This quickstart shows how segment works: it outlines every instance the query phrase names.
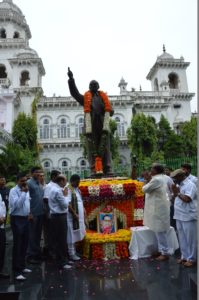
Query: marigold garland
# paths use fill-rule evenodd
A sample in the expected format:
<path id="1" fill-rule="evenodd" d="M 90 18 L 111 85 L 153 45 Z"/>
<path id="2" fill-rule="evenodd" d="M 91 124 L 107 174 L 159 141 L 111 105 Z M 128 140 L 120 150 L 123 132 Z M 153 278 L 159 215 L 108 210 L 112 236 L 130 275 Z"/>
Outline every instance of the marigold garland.
<path id="1" fill-rule="evenodd" d="M 84 95 L 84 112 L 86 113 L 90 113 L 91 111 L 92 97 L 92 93 L 89 91 L 87 91 Z M 105 107 L 105 112 L 109 112 L 109 114 L 112 110 L 112 108 L 109 100 L 107 94 L 102 91 L 98 91 L 98 92 L 102 99 L 104 103 Z"/>
<path id="2" fill-rule="evenodd" d="M 129 240 L 130 242 L 132 232 L 129 230 L 120 229 L 122 230 L 118 230 L 116 233 L 108 234 L 104 234 L 93 232 L 87 232 L 85 237 L 84 240 L 83 251 L 83 255 L 88 258 L 97 259 L 111 259 L 128 257 L 129 255 L 128 248 Z"/>
<path id="3" fill-rule="evenodd" d="M 95 170 L 96 174 L 102 174 L 103 173 L 102 158 L 98 156 L 96 157 L 95 158 Z"/>

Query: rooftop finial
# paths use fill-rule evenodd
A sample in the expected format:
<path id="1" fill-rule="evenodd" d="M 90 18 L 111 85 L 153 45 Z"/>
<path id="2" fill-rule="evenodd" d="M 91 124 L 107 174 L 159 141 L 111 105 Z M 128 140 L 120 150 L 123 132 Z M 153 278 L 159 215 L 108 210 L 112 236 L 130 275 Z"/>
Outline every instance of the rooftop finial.
<path id="1" fill-rule="evenodd" d="M 163 51 L 165 54 L 166 51 L 164 43 L 163 46 Z"/>

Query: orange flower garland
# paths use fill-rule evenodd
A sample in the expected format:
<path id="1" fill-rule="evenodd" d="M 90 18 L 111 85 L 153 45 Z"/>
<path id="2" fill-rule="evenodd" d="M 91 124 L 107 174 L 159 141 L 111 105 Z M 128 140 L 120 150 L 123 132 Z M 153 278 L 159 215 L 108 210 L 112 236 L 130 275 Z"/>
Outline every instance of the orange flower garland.
<path id="1" fill-rule="evenodd" d="M 89 91 L 87 91 L 84 95 L 84 112 L 86 113 L 90 113 L 91 111 L 92 97 L 92 93 Z M 107 94 L 102 91 L 98 91 L 98 92 L 102 99 L 104 103 L 105 107 L 105 111 L 107 112 L 111 112 L 112 110 L 112 108 L 109 100 Z"/>
<path id="2" fill-rule="evenodd" d="M 98 174 L 102 174 L 103 173 L 102 158 L 98 156 L 95 158 L 95 172 Z"/>
<path id="3" fill-rule="evenodd" d="M 117 233 L 108 234 L 104 234 L 88 231 L 87 232 L 85 237 L 83 241 L 83 253 L 84 257 L 90 258 L 93 259 L 108 259 L 129 257 L 128 247 L 129 241 L 130 241 L 132 232 L 129 230 L 121 229 L 116 232 Z M 113 252 L 115 252 L 115 255 L 113 255 Z"/>

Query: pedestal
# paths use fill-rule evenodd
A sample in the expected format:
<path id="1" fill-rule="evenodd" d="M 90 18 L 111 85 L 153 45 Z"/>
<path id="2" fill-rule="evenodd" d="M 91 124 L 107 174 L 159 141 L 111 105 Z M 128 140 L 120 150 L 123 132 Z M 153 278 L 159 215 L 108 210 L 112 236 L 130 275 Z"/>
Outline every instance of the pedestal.
<path id="1" fill-rule="evenodd" d="M 133 226 L 142 225 L 143 219 L 144 197 L 142 190 L 143 183 L 141 182 L 124 177 L 115 177 L 111 178 L 90 179 L 82 180 L 79 187 L 84 201 L 84 205 L 87 215 L 87 222 L 89 225 L 89 229 L 93 229 L 93 232 L 88 232 L 84 241 L 84 256 L 91 259 L 101 258 L 102 259 L 109 259 L 129 257 L 128 246 L 131 234 L 128 229 Z M 109 234 L 103 234 L 97 233 L 97 225 L 99 213 L 104 210 L 108 206 L 113 206 L 117 224 L 116 228 L 119 229 L 117 232 Z"/>

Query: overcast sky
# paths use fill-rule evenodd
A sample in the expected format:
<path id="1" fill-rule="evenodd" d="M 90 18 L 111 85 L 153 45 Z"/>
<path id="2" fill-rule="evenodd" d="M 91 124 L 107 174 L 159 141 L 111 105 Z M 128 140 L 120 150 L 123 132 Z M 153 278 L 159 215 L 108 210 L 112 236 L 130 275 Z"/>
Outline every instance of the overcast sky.
<path id="1" fill-rule="evenodd" d="M 46 96 L 69 96 L 67 81 L 67 66 L 73 71 L 79 91 L 83 93 L 87 90 L 90 80 L 95 79 L 100 83 L 100 88 L 110 95 L 119 94 L 118 84 L 122 76 L 128 83 L 127 89 L 134 87 L 137 91 L 141 85 L 143 91 L 151 91 L 151 86 L 146 77 L 150 69 L 156 61 L 158 55 L 162 55 L 162 47 L 165 43 L 166 51 L 176 58 L 183 56 L 185 60 L 191 63 L 187 70 L 189 92 L 197 93 L 197 0 L 69 0 L 12 0 L 22 11 L 30 28 L 32 35 L 30 42 L 30 47 L 37 51 L 43 62 L 46 72 L 43 82 L 43 88 Z M 197 109 L 196 95 L 190 104 L 193 112 Z"/>

